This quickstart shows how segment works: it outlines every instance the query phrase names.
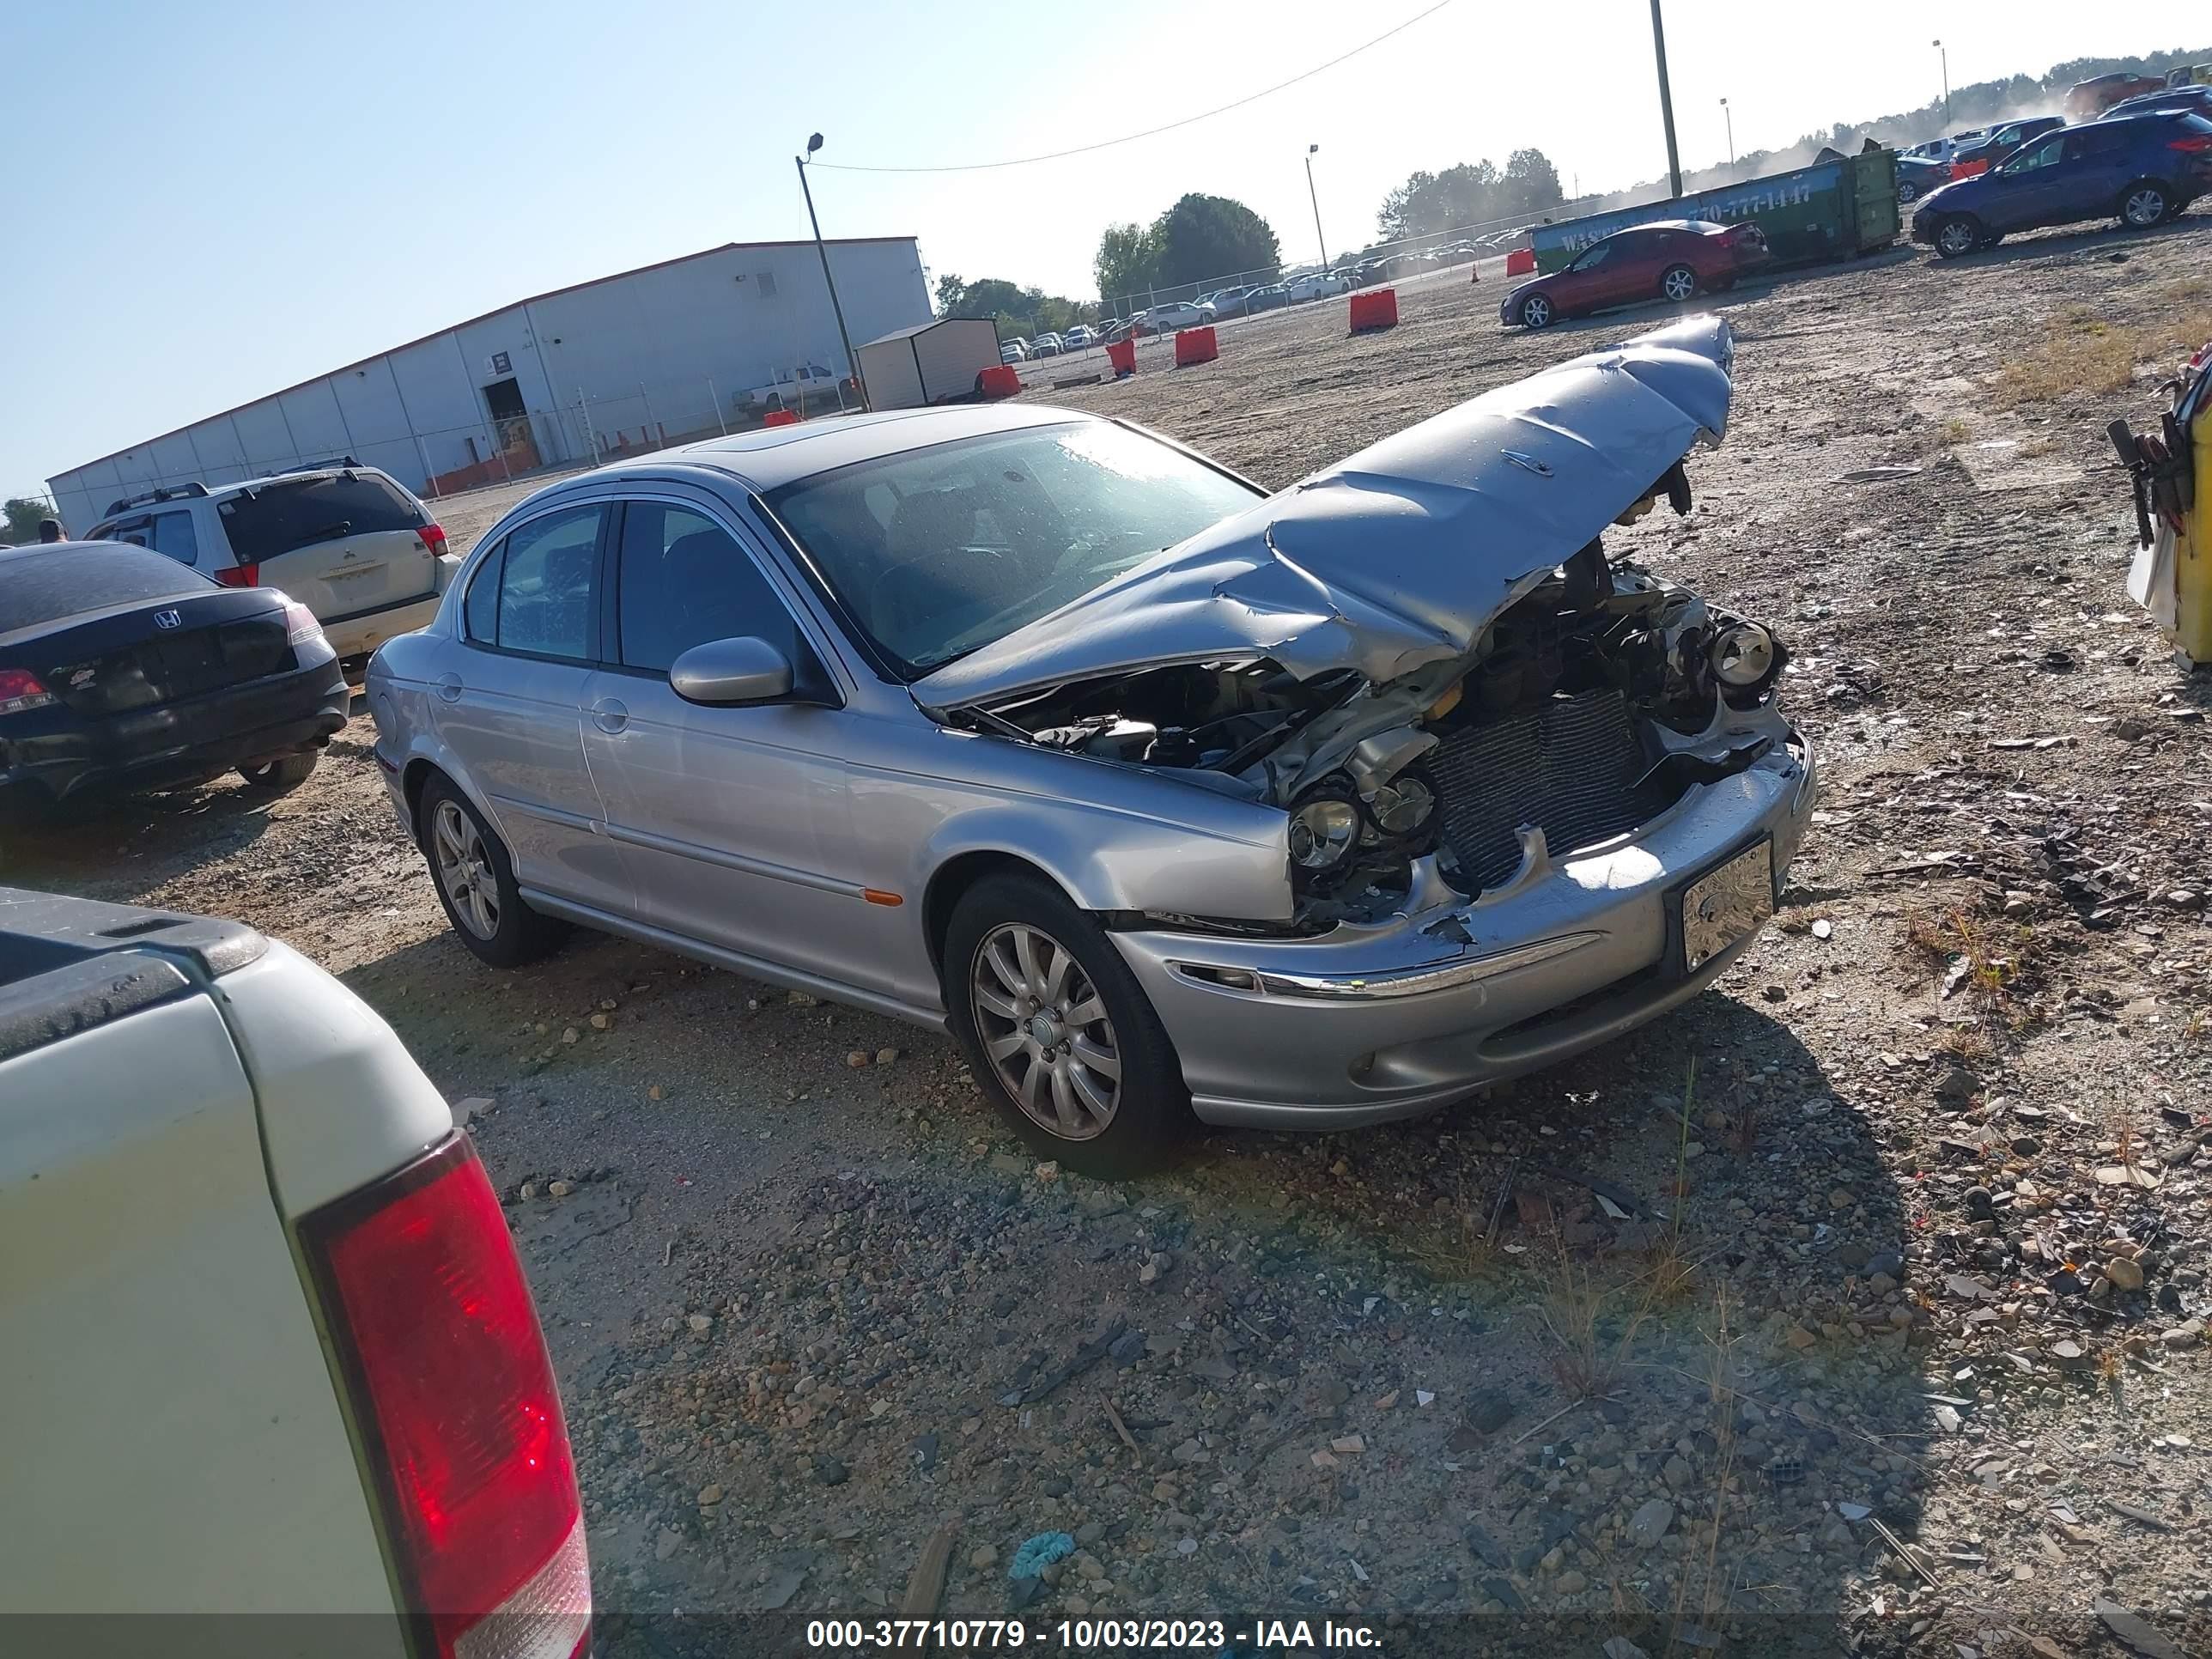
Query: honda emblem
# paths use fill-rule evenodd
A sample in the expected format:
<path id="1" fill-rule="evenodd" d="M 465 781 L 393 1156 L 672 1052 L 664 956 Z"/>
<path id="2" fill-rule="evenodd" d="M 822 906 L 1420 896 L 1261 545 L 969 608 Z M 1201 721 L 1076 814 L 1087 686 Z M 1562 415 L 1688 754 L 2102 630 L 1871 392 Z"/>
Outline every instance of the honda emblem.
<path id="1" fill-rule="evenodd" d="M 156 612 L 154 617 L 155 625 L 163 630 L 173 630 L 179 628 L 181 621 L 180 613 L 174 608 Z"/>

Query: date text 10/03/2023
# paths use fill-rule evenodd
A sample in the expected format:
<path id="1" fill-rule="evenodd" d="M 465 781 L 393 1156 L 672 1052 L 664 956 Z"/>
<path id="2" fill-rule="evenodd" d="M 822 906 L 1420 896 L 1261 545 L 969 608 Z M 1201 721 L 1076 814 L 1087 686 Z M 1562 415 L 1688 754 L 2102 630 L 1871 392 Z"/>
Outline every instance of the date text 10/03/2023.
<path id="1" fill-rule="evenodd" d="M 1233 1629 L 1223 1620 L 1125 1620 L 1085 1618 L 1032 1626 L 1017 1620 L 813 1620 L 805 1627 L 808 1648 L 830 1652 L 858 1652 L 907 1648 L 920 1650 L 946 1644 L 969 1650 L 1042 1649 L 1068 1653 L 1188 1650 L 1201 1651 L 1210 1659 L 1228 1659 L 1229 1656 L 1289 1655 L 1329 1650 L 1381 1651 L 1382 1632 L 1364 1625 L 1346 1621 L 1299 1619 L 1237 1621 L 1249 1627 Z"/>

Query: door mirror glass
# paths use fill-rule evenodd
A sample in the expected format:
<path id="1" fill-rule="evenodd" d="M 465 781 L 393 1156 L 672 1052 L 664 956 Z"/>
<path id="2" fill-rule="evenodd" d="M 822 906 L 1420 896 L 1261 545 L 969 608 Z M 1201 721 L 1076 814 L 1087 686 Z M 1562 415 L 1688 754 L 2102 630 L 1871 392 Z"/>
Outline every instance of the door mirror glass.
<path id="1" fill-rule="evenodd" d="M 791 659 L 778 647 L 758 637 L 744 636 L 715 641 L 693 647 L 678 657 L 670 670 L 670 686 L 686 701 L 707 706 L 738 706 L 774 702 L 790 697 L 795 675 Z"/>

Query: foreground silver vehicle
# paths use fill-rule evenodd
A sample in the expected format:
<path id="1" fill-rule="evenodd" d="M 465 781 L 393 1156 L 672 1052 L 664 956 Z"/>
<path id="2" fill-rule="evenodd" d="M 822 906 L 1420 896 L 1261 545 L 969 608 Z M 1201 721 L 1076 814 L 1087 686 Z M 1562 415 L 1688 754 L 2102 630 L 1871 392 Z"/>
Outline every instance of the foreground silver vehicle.
<path id="1" fill-rule="evenodd" d="M 1725 431 L 1733 349 L 1725 324 L 1700 317 L 1575 360 L 1443 412 L 1273 496 L 1149 433 L 1084 415 L 1021 404 L 890 413 L 715 441 L 557 483 L 519 506 L 477 547 L 429 629 L 386 644 L 368 675 L 381 766 L 463 941 L 493 964 L 525 962 L 573 921 L 679 950 L 755 976 L 954 1031 L 995 1103 L 1037 1144 L 1085 1170 L 1126 1170 L 1164 1156 L 1186 1122 L 1334 1129 L 1417 1113 L 1611 1038 L 1698 994 L 1735 958 L 1769 915 L 1813 802 L 1813 757 L 1772 705 L 1784 653 L 1770 633 L 1604 553 L 1603 529 L 1691 499 L 1684 459 Z"/>

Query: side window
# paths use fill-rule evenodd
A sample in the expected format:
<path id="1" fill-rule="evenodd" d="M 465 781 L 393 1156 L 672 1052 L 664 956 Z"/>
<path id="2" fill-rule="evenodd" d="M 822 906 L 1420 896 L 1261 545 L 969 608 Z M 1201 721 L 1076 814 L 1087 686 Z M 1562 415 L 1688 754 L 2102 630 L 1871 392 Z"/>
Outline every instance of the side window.
<path id="1" fill-rule="evenodd" d="M 151 543 L 150 520 L 144 516 L 115 522 L 107 528 L 106 538 L 143 547 L 149 547 Z"/>
<path id="2" fill-rule="evenodd" d="M 504 544 L 489 551 L 472 577 L 465 602 L 464 619 L 466 635 L 471 640 L 487 644 L 496 644 L 501 571 L 504 549 Z"/>
<path id="3" fill-rule="evenodd" d="M 583 661 L 593 659 L 597 550 L 604 508 L 594 506 L 555 513 L 518 527 L 507 538 L 499 590 L 496 642 L 504 649 Z"/>
<path id="4" fill-rule="evenodd" d="M 2062 136 L 2021 151 L 2008 166 L 2008 170 L 2021 172 L 2033 171 L 2053 165 L 2059 161 L 2066 143 L 2065 138 Z"/>
<path id="5" fill-rule="evenodd" d="M 1593 244 L 1569 268 L 1578 271 L 1591 270 L 1605 263 L 1617 246 L 1617 241 L 1610 239 Z"/>
<path id="6" fill-rule="evenodd" d="M 766 639 L 797 662 L 800 649 L 795 624 L 783 602 L 743 547 L 731 535 L 696 510 L 658 502 L 635 501 L 626 503 L 619 553 L 617 599 L 621 661 L 627 666 L 664 672 L 689 647 L 711 641 L 748 635 Z"/>
<path id="7" fill-rule="evenodd" d="M 197 537 L 190 512 L 173 512 L 155 514 L 151 520 L 151 544 L 154 550 L 187 565 L 197 563 Z"/>
<path id="8" fill-rule="evenodd" d="M 2069 136 L 2066 153 L 2069 159 L 2083 159 L 2115 155 L 2127 148 L 2127 136 L 2124 129 L 2118 127 L 2092 127 Z"/>

